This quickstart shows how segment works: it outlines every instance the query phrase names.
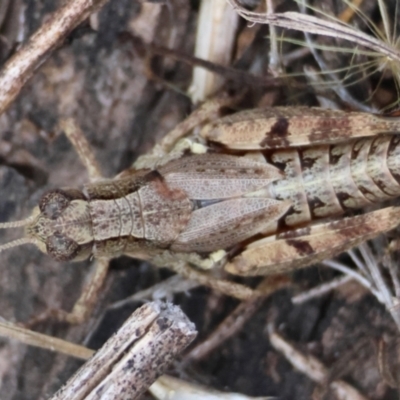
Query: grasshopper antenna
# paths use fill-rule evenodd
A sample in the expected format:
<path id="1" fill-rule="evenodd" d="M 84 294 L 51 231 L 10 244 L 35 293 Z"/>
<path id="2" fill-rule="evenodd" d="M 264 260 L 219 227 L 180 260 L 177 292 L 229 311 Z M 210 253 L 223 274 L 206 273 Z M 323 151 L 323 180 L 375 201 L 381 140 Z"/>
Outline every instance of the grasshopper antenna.
<path id="1" fill-rule="evenodd" d="M 0 223 L 0 229 L 4 229 L 21 227 L 27 225 L 32 222 L 34 221 L 35 217 L 33 215 L 23 220 L 8 222 L 4 223 Z"/>
<path id="2" fill-rule="evenodd" d="M 11 248 L 20 246 L 26 244 L 33 244 L 37 245 L 37 240 L 30 238 L 20 238 L 0 246 L 0 253 Z"/>
<path id="3" fill-rule="evenodd" d="M 38 240 L 28 237 L 23 237 L 2 245 L 0 245 L 0 253 L 8 249 L 26 244 L 33 244 L 37 245 Z M 34 221 L 35 217 L 36 216 L 31 216 L 27 218 L 22 220 L 3 223 L 0 223 L 0 229 L 16 228 L 25 226 Z"/>

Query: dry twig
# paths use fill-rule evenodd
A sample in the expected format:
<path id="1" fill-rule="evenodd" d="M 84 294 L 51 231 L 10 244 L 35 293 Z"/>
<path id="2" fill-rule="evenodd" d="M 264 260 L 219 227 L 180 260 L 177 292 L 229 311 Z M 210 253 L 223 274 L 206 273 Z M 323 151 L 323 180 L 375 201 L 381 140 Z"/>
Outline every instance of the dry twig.
<path id="1" fill-rule="evenodd" d="M 69 399 L 80 400 L 109 399 L 118 400 L 139 398 L 142 394 L 170 364 L 173 359 L 185 349 L 195 337 L 197 333 L 194 326 L 177 306 L 166 303 L 148 303 L 136 311 L 125 323 L 89 361 L 53 396 L 50 400 L 65 400 Z"/>
<path id="2" fill-rule="evenodd" d="M 356 389 L 347 383 L 341 380 L 329 382 L 329 370 L 318 360 L 313 356 L 303 354 L 276 332 L 271 324 L 268 328 L 269 339 L 273 347 L 284 355 L 287 360 L 299 371 L 305 374 L 311 379 L 321 385 L 329 385 L 329 388 L 332 390 L 336 397 L 345 400 L 366 400 L 366 398 Z"/>
<path id="3" fill-rule="evenodd" d="M 74 0 L 66 2 L 64 6 L 52 14 L 49 19 L 28 41 L 6 64 L 3 68 L 0 75 L 0 114 L 4 112 L 7 108 L 17 96 L 27 81 L 33 74 L 43 63 L 51 53 L 73 29 L 105 4 L 107 0 Z"/>

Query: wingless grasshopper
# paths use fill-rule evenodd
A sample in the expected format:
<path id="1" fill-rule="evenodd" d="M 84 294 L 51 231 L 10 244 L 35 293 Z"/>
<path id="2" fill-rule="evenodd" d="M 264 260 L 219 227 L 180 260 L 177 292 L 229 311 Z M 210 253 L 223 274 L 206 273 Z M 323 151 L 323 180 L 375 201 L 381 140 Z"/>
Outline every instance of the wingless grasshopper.
<path id="1" fill-rule="evenodd" d="M 25 226 L 25 237 L 2 246 L 2 250 L 25 243 L 32 243 L 58 261 L 77 260 L 92 257 L 100 260 L 98 272 L 71 314 L 57 314 L 60 319 L 78 323 L 85 316 L 97 290 L 104 278 L 109 258 L 124 254 L 150 260 L 157 265 L 170 267 L 243 299 L 254 294 L 250 289 L 225 281 L 216 281 L 203 271 L 223 266 L 230 274 L 246 276 L 273 274 L 307 266 L 346 250 L 381 233 L 396 227 L 400 219 L 400 207 L 392 206 L 355 216 L 339 217 L 348 212 L 370 206 L 400 196 L 400 123 L 399 118 L 302 107 L 281 107 L 242 111 L 214 120 L 210 119 L 223 101 L 216 100 L 201 107 L 164 138 L 149 155 L 139 158 L 133 167 L 112 179 L 94 179 L 81 189 L 56 189 L 45 194 L 29 218 L 22 221 L 1 224 L 2 228 Z M 64 129 L 94 178 L 99 176 L 86 140 L 70 124 L 64 123 Z"/>

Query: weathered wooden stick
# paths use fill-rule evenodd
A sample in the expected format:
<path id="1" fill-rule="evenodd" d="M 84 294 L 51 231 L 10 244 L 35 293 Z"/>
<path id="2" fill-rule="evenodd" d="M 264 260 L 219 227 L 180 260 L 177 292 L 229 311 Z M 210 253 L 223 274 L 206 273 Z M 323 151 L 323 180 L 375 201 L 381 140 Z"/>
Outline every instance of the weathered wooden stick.
<path id="1" fill-rule="evenodd" d="M 69 399 L 80 400 L 126 400 L 133 400 L 138 398 L 163 372 L 170 363 L 196 336 L 195 326 L 183 313 L 180 308 L 169 303 L 154 302 L 146 304 L 137 310 L 125 323 L 106 343 L 50 400 L 65 400 Z"/>

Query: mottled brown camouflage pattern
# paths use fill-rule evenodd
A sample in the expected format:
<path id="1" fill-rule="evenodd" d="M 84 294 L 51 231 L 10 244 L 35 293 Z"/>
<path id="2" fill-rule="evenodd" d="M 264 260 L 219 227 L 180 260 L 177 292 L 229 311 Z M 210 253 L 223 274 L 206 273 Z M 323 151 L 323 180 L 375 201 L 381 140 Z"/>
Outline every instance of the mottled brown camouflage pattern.
<path id="1" fill-rule="evenodd" d="M 86 185 L 81 192 L 57 190 L 45 195 L 41 202 L 36 219 L 26 230 L 40 248 L 59 260 L 78 259 L 92 255 L 98 257 L 128 254 L 150 259 L 168 249 L 172 254 L 193 253 L 209 254 L 219 250 L 237 249 L 229 254 L 226 269 L 234 274 L 247 275 L 267 274 L 305 266 L 336 254 L 397 225 L 399 210 L 393 207 L 360 216 L 334 220 L 347 211 L 372 205 L 400 195 L 400 141 L 395 132 L 399 124 L 398 120 L 360 113 L 350 113 L 302 107 L 278 108 L 244 111 L 220 119 L 205 126 L 200 133 L 210 151 L 202 154 L 170 153 L 167 162 L 152 162 L 152 169 L 129 170 L 115 179 Z M 188 136 L 194 142 L 199 139 Z"/>

